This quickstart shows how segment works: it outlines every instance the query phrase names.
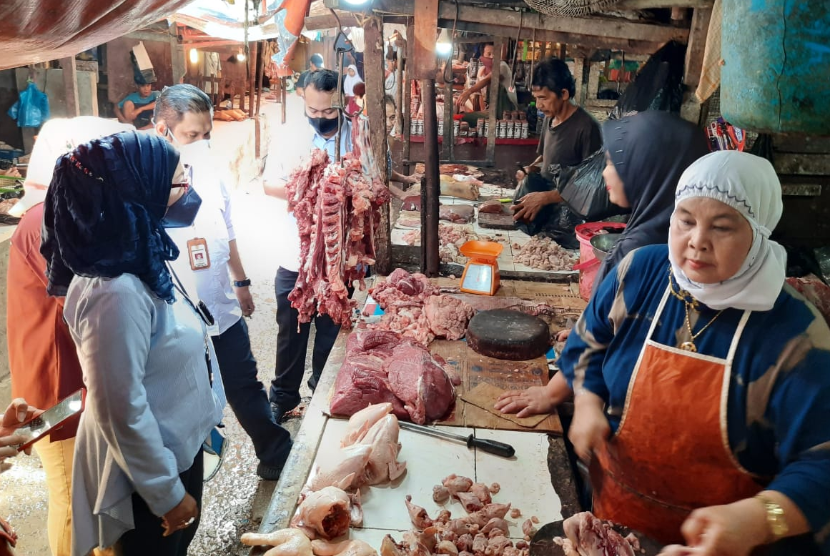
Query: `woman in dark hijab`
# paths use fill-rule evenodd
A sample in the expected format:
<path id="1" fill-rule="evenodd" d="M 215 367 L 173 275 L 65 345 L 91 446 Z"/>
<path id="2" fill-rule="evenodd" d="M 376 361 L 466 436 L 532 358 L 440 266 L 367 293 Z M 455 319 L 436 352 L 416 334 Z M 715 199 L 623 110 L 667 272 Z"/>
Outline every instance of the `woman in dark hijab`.
<path id="1" fill-rule="evenodd" d="M 594 290 L 615 266 L 631 251 L 643 246 L 667 242 L 670 218 L 674 209 L 675 193 L 681 174 L 695 161 L 709 152 L 704 133 L 701 129 L 671 113 L 659 111 L 648 111 L 618 120 L 609 120 L 603 124 L 603 137 L 607 163 L 603 174 L 611 201 L 622 207 L 631 209 L 631 214 L 624 233 L 601 265 L 594 283 Z M 495 403 L 495 409 L 507 414 L 515 413 L 522 417 L 548 412 L 570 397 L 571 391 L 561 372 L 557 373 L 546 385 L 505 392 Z M 557 337 L 560 342 L 568 337 L 566 332 Z"/>
<path id="2" fill-rule="evenodd" d="M 594 290 L 608 273 L 631 251 L 642 246 L 667 243 L 670 217 L 674 208 L 675 189 L 682 173 L 695 161 L 709 152 L 704 132 L 696 126 L 671 113 L 659 111 L 647 111 L 619 120 L 608 120 L 602 126 L 607 165 L 603 174 L 611 201 L 621 207 L 632 209 L 624 234 L 602 263 L 594 282 Z"/>
<path id="3" fill-rule="evenodd" d="M 53 295 L 65 295 L 64 316 L 76 345 L 87 391 L 86 403 L 77 434 L 72 477 L 72 554 L 88 554 L 93 548 L 118 546 L 118 554 L 184 556 L 197 528 L 203 476 L 201 445 L 222 415 L 221 383 L 211 384 L 211 343 L 206 340 L 206 329 L 195 308 L 180 289 L 177 294 L 165 263 L 179 254 L 164 228 L 191 225 L 200 203 L 174 148 L 160 136 L 126 131 L 82 145 L 59 160 L 45 203 L 41 251 L 47 262 L 48 291 Z"/>

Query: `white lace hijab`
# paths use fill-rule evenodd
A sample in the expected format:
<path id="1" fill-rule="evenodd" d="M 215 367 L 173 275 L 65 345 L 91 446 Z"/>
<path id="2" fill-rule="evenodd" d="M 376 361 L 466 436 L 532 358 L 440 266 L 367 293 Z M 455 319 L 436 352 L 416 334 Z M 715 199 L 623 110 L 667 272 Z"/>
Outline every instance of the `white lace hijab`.
<path id="1" fill-rule="evenodd" d="M 738 211 L 751 225 L 753 232 L 753 243 L 743 264 L 734 276 L 718 284 L 701 284 L 691 281 L 683 272 L 669 250 L 672 271 L 677 284 L 702 303 L 715 310 L 730 308 L 765 312 L 772 308 L 784 284 L 787 258 L 784 247 L 768 238 L 779 221 L 783 211 L 781 186 L 773 167 L 766 159 L 738 151 L 718 151 L 698 159 L 682 174 L 676 192 L 675 208 L 684 200 L 696 197 L 705 197 L 717 200 Z"/>

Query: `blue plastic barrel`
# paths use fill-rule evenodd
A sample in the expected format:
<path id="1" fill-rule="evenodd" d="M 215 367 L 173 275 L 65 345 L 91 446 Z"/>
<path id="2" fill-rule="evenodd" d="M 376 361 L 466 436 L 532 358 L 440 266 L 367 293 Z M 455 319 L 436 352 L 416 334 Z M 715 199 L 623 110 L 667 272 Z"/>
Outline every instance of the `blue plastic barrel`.
<path id="1" fill-rule="evenodd" d="M 789 132 L 822 135 L 830 135 L 830 0 L 723 0 L 722 55 L 721 112 L 729 122 L 743 128 L 760 132 Z"/>

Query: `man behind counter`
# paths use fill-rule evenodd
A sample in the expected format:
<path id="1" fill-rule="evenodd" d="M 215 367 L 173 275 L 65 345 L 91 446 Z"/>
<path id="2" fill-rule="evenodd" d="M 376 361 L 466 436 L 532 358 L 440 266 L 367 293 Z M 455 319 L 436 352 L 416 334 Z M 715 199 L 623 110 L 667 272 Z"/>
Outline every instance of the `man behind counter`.
<path id="1" fill-rule="evenodd" d="M 559 167 L 575 166 L 602 147 L 602 138 L 600 126 L 584 109 L 573 104 L 572 99 L 575 93 L 575 81 L 566 63 L 556 58 L 549 58 L 535 67 L 532 78 L 532 93 L 536 100 L 537 106 L 545 115 L 542 133 L 537 151 L 538 157 L 530 165 L 519 170 L 515 176 L 522 181 L 516 193 L 516 203 L 513 207 L 515 220 L 523 223 L 534 233 L 554 231 L 554 238 L 568 248 L 577 248 L 573 227 L 570 223 L 563 230 L 561 222 L 575 221 L 572 215 L 562 215 L 561 211 L 567 211 L 554 182 Z"/>

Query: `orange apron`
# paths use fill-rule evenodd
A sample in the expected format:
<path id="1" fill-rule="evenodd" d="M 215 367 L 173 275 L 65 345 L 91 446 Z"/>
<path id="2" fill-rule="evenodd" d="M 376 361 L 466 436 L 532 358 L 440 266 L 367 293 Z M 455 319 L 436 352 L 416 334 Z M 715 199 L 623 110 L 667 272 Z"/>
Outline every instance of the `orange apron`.
<path id="1" fill-rule="evenodd" d="M 729 447 L 727 428 L 727 399 L 734 353 L 751 312 L 744 311 L 725 360 L 658 344 L 651 339 L 670 293 L 667 289 L 654 317 L 629 385 L 620 425 L 614 437 L 596 453 L 591 475 L 594 492 L 594 512 L 597 517 L 623 524 L 665 544 L 682 542 L 681 525 L 693 509 L 729 503 L 755 495 L 762 490 L 762 485 L 740 466 Z"/>

